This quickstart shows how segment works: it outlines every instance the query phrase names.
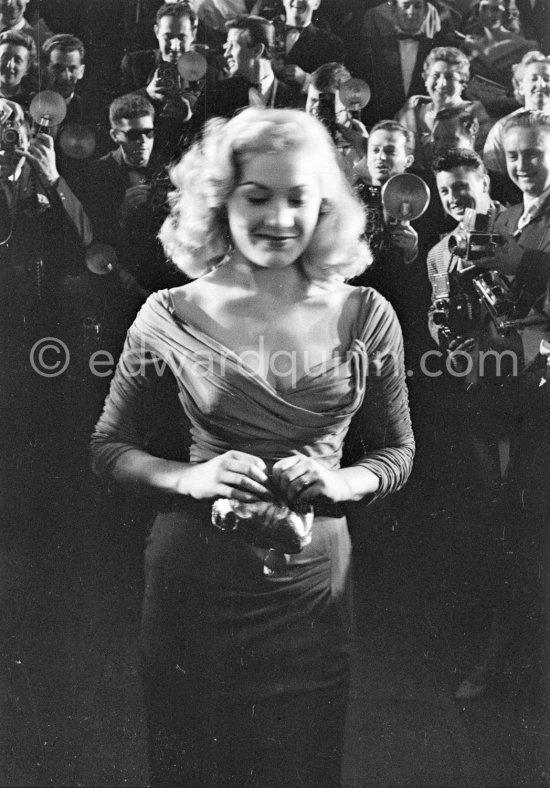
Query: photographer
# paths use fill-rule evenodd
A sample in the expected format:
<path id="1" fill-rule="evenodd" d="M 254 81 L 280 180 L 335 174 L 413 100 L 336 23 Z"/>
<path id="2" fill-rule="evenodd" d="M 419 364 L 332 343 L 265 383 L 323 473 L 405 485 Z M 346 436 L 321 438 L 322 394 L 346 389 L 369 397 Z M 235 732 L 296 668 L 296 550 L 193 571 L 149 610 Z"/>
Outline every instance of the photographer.
<path id="1" fill-rule="evenodd" d="M 313 72 L 307 93 L 306 106 L 306 112 L 319 118 L 327 127 L 330 132 L 341 155 L 344 169 L 348 178 L 352 183 L 355 178 L 353 168 L 363 157 L 367 153 L 368 133 L 365 127 L 360 120 L 354 118 L 342 102 L 339 92 L 341 86 L 346 82 L 351 79 L 351 75 L 343 64 L 336 62 L 324 64 Z"/>
<path id="2" fill-rule="evenodd" d="M 178 141 L 186 129 L 199 94 L 207 82 L 213 81 L 219 69 L 210 66 L 206 76 L 195 82 L 186 82 L 178 72 L 178 60 L 184 53 L 200 51 L 206 56 L 206 50 L 195 45 L 197 22 L 195 12 L 187 1 L 163 4 L 157 12 L 154 33 L 158 43 L 158 49 L 144 50 L 125 54 L 121 64 L 121 88 L 124 93 L 136 92 L 148 99 L 155 109 L 157 120 L 156 148 L 171 157 L 175 154 Z"/>
<path id="3" fill-rule="evenodd" d="M 55 297 L 60 278 L 74 266 L 84 247 L 91 242 L 91 226 L 82 206 L 58 172 L 52 136 L 40 131 L 33 134 L 27 125 L 21 107 L 14 102 L 0 98 L 0 252 L 2 285 L 0 289 L 3 305 L 2 313 L 13 331 L 24 325 L 27 330 L 38 321 L 56 321 Z"/>
<path id="4" fill-rule="evenodd" d="M 165 206 L 168 183 L 166 168 L 167 158 L 154 153 L 156 129 L 156 115 L 152 104 L 140 94 L 131 94 L 114 99 L 109 109 L 110 135 L 117 148 L 89 165 L 88 181 L 81 197 L 94 227 L 94 242 L 111 245 L 116 251 L 120 267 L 129 272 L 135 279 L 135 291 L 144 299 L 149 292 L 180 282 L 180 278 L 166 262 L 156 236 L 166 214 Z"/>
<path id="5" fill-rule="evenodd" d="M 518 330 L 522 345 L 523 364 L 518 377 L 518 389 L 512 423 L 511 455 L 507 475 L 508 485 L 502 492 L 495 518 L 501 550 L 493 578 L 492 603 L 495 610 L 487 643 L 475 668 L 459 687 L 456 697 L 469 698 L 481 696 L 498 672 L 511 664 L 514 674 L 523 673 L 523 682 L 529 679 L 547 714 L 549 701 L 547 669 L 550 654 L 548 594 L 550 589 L 550 551 L 548 526 L 550 446 L 550 366 L 548 362 L 550 309 L 549 291 L 550 273 L 550 116 L 538 111 L 527 110 L 508 117 L 503 127 L 502 137 L 508 175 L 523 194 L 523 202 L 504 211 L 497 218 L 495 230 L 503 235 L 507 242 L 493 255 L 475 261 L 479 269 L 494 269 L 507 276 L 513 276 L 519 316 L 524 316 L 525 327 Z M 528 642 L 530 650 L 511 659 L 510 650 Z M 530 670 L 524 671 L 527 658 Z"/>
<path id="6" fill-rule="evenodd" d="M 366 207 L 367 219 L 365 233 L 371 247 L 374 259 L 372 266 L 352 283 L 374 287 L 385 296 L 396 310 L 403 328 L 407 363 L 409 368 L 416 365 L 429 340 L 426 334 L 424 315 L 429 302 L 429 293 L 424 264 L 426 251 L 434 242 L 433 232 L 437 232 L 431 209 L 412 225 L 409 221 L 398 222 L 391 220 L 385 211 L 381 195 L 382 189 L 392 176 L 407 172 L 414 162 L 412 137 L 406 128 L 394 120 L 382 120 L 372 128 L 368 140 L 367 155 L 354 167 L 358 178 L 355 188 Z"/>
<path id="7" fill-rule="evenodd" d="M 61 420 L 66 414 L 58 383 L 50 373 L 62 364 L 63 346 L 59 344 L 62 301 L 61 280 L 68 271 L 78 270 L 83 256 L 83 247 L 91 242 L 91 227 L 80 203 L 57 171 L 53 140 L 49 135 L 39 132 L 32 135 L 19 104 L 0 98 L 0 376 L 2 392 L 0 411 L 0 428 L 3 439 L 0 457 L 1 494 L 5 526 L 0 539 L 0 549 L 25 555 L 40 555 L 38 544 L 41 533 L 46 541 L 51 537 L 44 503 L 51 488 L 46 463 L 48 440 L 59 431 Z"/>
<path id="8" fill-rule="evenodd" d="M 473 150 L 453 148 L 433 163 L 439 195 L 445 212 L 459 224 L 429 251 L 427 261 L 428 276 L 432 287 L 432 301 L 428 314 L 428 328 L 433 339 L 441 348 L 441 369 L 428 371 L 431 376 L 442 376 L 440 390 L 444 392 L 446 417 L 451 412 L 461 413 L 468 428 L 461 424 L 458 434 L 449 439 L 462 446 L 463 460 L 476 469 L 472 481 L 482 495 L 500 481 L 499 437 L 508 427 L 500 423 L 508 396 L 509 366 L 502 367 L 501 360 L 509 364 L 510 352 L 516 360 L 519 348 L 514 336 L 503 338 L 494 330 L 489 316 L 483 313 L 467 272 L 471 270 L 472 262 L 453 251 L 452 239 L 467 231 L 463 224 L 468 209 L 493 220 L 503 211 L 502 207 L 491 199 L 490 182 L 481 158 Z M 479 367 L 480 350 L 501 353 L 495 369 L 487 364 Z M 453 424 L 446 424 L 444 430 L 452 429 Z"/>
<path id="9" fill-rule="evenodd" d="M 464 148 L 455 148 L 436 158 L 433 164 L 439 196 L 445 213 L 457 222 L 460 229 L 467 209 L 472 209 L 477 213 L 498 215 L 502 210 L 502 206 L 492 200 L 490 193 L 490 181 L 483 163 L 479 156 L 473 150 Z M 428 325 L 431 336 L 439 346 L 442 341 L 440 326 L 434 317 L 437 310 L 436 302 L 439 298 L 435 277 L 461 272 L 472 265 L 453 253 L 448 243 L 454 233 L 449 233 L 430 250 L 427 259 L 428 276 L 432 287 L 432 302 L 428 315 Z M 467 352 L 474 347 L 475 341 L 471 338 L 466 339 L 461 336 L 454 336 L 446 349 L 455 353 Z"/>

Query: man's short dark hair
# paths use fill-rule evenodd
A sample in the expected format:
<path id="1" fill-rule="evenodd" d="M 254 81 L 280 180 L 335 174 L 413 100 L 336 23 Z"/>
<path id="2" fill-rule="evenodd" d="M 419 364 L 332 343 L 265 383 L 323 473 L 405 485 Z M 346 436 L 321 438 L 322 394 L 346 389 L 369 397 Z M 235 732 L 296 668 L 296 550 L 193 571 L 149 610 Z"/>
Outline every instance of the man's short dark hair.
<path id="1" fill-rule="evenodd" d="M 369 136 L 373 134 L 373 132 L 380 130 L 387 131 L 391 133 L 398 133 L 404 136 L 407 153 L 413 154 L 415 149 L 415 135 L 406 127 L 397 121 L 392 119 L 386 119 L 378 122 L 371 128 Z"/>
<path id="2" fill-rule="evenodd" d="M 80 55 L 81 61 L 84 61 L 85 55 L 85 48 L 81 40 L 75 36 L 70 34 L 60 33 L 52 36 L 42 43 L 41 53 L 46 63 L 48 63 L 52 52 L 57 48 L 65 54 L 74 51 L 78 51 Z"/>
<path id="3" fill-rule="evenodd" d="M 550 114 L 537 110 L 524 110 L 509 116 L 504 122 L 502 129 L 502 134 L 515 127 L 533 129 L 539 129 L 550 132 Z"/>
<path id="4" fill-rule="evenodd" d="M 311 83 L 314 88 L 320 92 L 337 92 L 342 84 L 351 78 L 351 74 L 343 64 L 338 62 L 330 62 L 321 65 L 311 74 Z"/>
<path id="5" fill-rule="evenodd" d="M 260 16 L 248 15 L 241 15 L 230 20 L 225 23 L 226 31 L 236 29 L 248 31 L 249 37 L 249 44 L 253 47 L 259 44 L 263 44 L 265 49 L 264 57 L 269 59 L 275 43 L 275 32 L 274 25 L 268 20 Z"/>
<path id="6" fill-rule="evenodd" d="M 193 7 L 187 2 L 177 2 L 173 3 L 167 2 L 160 7 L 156 13 L 156 24 L 158 25 L 163 17 L 171 16 L 177 18 L 188 18 L 190 21 L 193 28 L 196 24 L 197 18 Z"/>
<path id="7" fill-rule="evenodd" d="M 486 175 L 486 169 L 483 161 L 479 155 L 473 150 L 465 148 L 454 148 L 447 151 L 435 159 L 432 165 L 434 173 L 451 171 L 459 167 L 463 167 L 477 172 L 481 175 Z"/>
<path id="8" fill-rule="evenodd" d="M 109 118 L 111 126 L 115 126 L 123 120 L 129 120 L 146 116 L 155 116 L 155 111 L 153 106 L 149 100 L 140 94 L 130 93 L 116 98 L 111 104 L 109 110 Z"/>

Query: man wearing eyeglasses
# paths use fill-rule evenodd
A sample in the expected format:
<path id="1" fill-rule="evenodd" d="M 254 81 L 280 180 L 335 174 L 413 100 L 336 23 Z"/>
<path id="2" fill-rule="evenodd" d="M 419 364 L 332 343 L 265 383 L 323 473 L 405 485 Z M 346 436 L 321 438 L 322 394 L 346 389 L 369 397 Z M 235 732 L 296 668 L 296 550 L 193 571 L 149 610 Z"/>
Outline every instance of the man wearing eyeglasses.
<path id="1" fill-rule="evenodd" d="M 110 136 L 117 148 L 89 165 L 87 181 L 82 198 L 87 213 L 93 224 L 95 243 L 108 244 L 115 248 L 119 267 L 131 273 L 143 291 L 151 291 L 176 284 L 171 269 L 165 262 L 161 248 L 156 236 L 165 217 L 165 203 L 168 184 L 166 169 L 167 159 L 155 150 L 155 109 L 148 99 L 136 92 L 119 97 L 112 102 L 109 110 Z"/>

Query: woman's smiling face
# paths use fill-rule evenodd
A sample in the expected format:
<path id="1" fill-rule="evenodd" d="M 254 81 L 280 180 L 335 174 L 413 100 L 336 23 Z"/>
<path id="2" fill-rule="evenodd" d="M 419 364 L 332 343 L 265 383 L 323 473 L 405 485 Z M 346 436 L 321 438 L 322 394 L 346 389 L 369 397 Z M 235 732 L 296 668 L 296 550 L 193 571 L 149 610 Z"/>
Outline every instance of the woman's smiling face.
<path id="1" fill-rule="evenodd" d="M 464 85 L 463 78 L 456 66 L 445 61 L 435 61 L 431 66 L 425 80 L 427 91 L 435 106 L 451 105 L 457 103 L 460 99 Z"/>
<path id="2" fill-rule="evenodd" d="M 317 226 L 322 197 L 318 163 L 313 155 L 304 155 L 304 150 L 298 150 L 249 154 L 243 157 L 241 173 L 236 187 L 227 203 L 229 227 L 237 255 L 241 259 L 260 267 L 278 269 L 289 266 L 299 258 L 307 247 Z"/>

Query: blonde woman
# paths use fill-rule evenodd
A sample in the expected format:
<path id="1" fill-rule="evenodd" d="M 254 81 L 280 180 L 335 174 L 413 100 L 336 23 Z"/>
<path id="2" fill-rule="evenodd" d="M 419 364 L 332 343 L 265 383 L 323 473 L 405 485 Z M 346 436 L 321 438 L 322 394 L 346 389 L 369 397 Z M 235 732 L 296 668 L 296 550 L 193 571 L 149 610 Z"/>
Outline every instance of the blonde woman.
<path id="1" fill-rule="evenodd" d="M 142 627 L 143 675 L 150 739 L 152 785 L 251 786 L 339 786 L 343 728 L 349 679 L 350 597 L 350 545 L 343 504 L 392 493 L 407 480 L 414 451 L 404 378 L 400 329 L 390 305 L 374 291 L 348 286 L 344 280 L 360 272 L 370 258 L 361 237 L 365 218 L 339 167 L 333 146 L 321 122 L 301 111 L 248 108 L 229 121 L 210 121 L 202 139 L 173 170 L 172 211 L 160 235 L 168 254 L 195 282 L 151 295 L 132 326 L 92 445 L 96 471 L 132 487 L 139 485 L 160 494 L 160 509 L 145 551 L 146 581 Z M 171 401 L 182 408 L 190 424 L 190 453 L 170 459 L 153 445 L 153 433 L 172 431 L 175 425 L 163 426 L 158 403 Z M 347 468 L 341 465 L 344 440 L 351 426 L 356 453 Z M 300 544 L 287 544 L 289 531 Z"/>

